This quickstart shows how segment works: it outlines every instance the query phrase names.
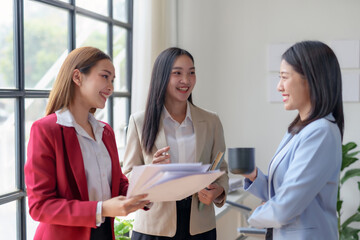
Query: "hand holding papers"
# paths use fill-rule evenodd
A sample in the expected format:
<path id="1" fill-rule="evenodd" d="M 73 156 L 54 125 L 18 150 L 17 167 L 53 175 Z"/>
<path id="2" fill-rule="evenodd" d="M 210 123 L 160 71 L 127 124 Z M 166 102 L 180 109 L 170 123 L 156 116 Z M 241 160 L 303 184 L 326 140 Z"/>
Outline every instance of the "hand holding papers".
<path id="1" fill-rule="evenodd" d="M 209 171 L 211 171 L 219 169 L 222 161 L 223 160 L 224 152 L 218 152 L 218 153 L 208 170 Z M 200 202 L 199 201 L 199 205 L 198 207 L 200 211 L 201 211 L 204 206 L 204 203 Z"/>
<path id="2" fill-rule="evenodd" d="M 207 171 L 210 165 L 202 165 L 199 163 L 191 163 L 187 164 L 154 164 L 138 166 L 133 167 L 132 173 L 129 182 L 129 186 L 127 196 L 129 197 L 141 194 L 146 193 L 149 195 L 145 198 L 151 202 L 174 201 L 180 200 L 197 192 L 204 188 L 213 182 L 224 173 L 218 170 L 214 171 Z"/>

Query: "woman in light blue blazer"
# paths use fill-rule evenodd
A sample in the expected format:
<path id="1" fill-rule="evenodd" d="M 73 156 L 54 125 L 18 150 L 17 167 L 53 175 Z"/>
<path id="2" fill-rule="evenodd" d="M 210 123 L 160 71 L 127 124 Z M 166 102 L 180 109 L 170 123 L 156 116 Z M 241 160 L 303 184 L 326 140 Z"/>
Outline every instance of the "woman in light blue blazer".
<path id="1" fill-rule="evenodd" d="M 280 69 L 280 78 L 277 88 L 283 97 L 284 106 L 285 110 L 297 110 L 299 114 L 290 125 L 269 166 L 268 176 L 256 168 L 251 174 L 245 175 L 244 189 L 263 200 L 264 204 L 256 208 L 248 220 L 249 224 L 254 227 L 271 229 L 274 240 L 329 240 L 338 239 L 336 207 L 339 177 L 342 158 L 342 138 L 344 126 L 341 74 L 337 59 L 333 51 L 326 44 L 316 41 L 306 41 L 297 43 L 291 47 L 283 54 Z"/>

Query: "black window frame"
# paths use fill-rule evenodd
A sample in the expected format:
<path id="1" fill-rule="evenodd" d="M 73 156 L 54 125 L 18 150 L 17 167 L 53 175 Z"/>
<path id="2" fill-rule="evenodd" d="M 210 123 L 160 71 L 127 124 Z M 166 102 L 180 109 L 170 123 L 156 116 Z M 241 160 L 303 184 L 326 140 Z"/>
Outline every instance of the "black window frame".
<path id="1" fill-rule="evenodd" d="M 113 127 L 114 112 L 113 105 L 114 98 L 127 98 L 126 118 L 128 122 L 131 110 L 131 94 L 132 62 L 133 22 L 133 0 L 127 0 L 127 14 L 128 18 L 127 22 L 122 22 L 113 18 L 113 0 L 108 0 L 108 16 L 102 15 L 76 6 L 76 0 L 71 0 L 67 3 L 56 0 L 13 0 L 14 40 L 14 73 L 15 89 L 0 89 L 0 99 L 8 98 L 15 99 L 15 147 L 16 157 L 15 155 L 16 186 L 17 190 L 9 193 L 0 195 L 0 205 L 16 201 L 16 235 L 18 240 L 24 240 L 27 238 L 26 217 L 26 188 L 24 178 L 24 168 L 26 151 L 25 146 L 25 98 L 47 98 L 49 94 L 50 90 L 25 89 L 24 52 L 24 1 L 29 1 L 38 2 L 69 11 L 68 40 L 68 46 L 69 52 L 76 48 L 76 16 L 77 14 L 106 23 L 108 25 L 107 50 L 110 57 L 113 57 L 113 27 L 115 26 L 123 28 L 127 30 L 126 63 L 126 82 L 128 91 L 114 91 L 113 95 L 109 98 L 108 109 L 108 123 Z"/>

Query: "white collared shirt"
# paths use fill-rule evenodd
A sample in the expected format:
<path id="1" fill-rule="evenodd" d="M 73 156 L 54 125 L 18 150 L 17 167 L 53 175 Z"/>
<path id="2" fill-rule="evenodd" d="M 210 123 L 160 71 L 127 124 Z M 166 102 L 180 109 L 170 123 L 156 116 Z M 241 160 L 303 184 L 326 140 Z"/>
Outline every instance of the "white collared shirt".
<path id="1" fill-rule="evenodd" d="M 101 217 L 101 213 L 102 201 L 106 200 L 111 198 L 111 159 L 106 147 L 102 140 L 103 133 L 105 124 L 97 121 L 93 115 L 89 113 L 88 120 L 92 127 L 95 138 L 95 140 L 77 123 L 68 109 L 63 110 L 59 110 L 55 112 L 57 116 L 57 124 L 68 127 L 74 127 L 76 132 L 82 154 L 87 182 L 88 192 L 90 201 L 98 201 L 97 210 L 97 216 L 96 221 L 97 225 L 104 221 Z"/>
<path id="2" fill-rule="evenodd" d="M 186 116 L 184 120 L 181 124 L 172 118 L 165 106 L 163 112 L 164 116 L 163 123 L 165 134 L 168 146 L 171 146 L 169 151 L 171 163 L 195 163 L 196 140 L 189 104 L 187 101 L 187 107 Z"/>

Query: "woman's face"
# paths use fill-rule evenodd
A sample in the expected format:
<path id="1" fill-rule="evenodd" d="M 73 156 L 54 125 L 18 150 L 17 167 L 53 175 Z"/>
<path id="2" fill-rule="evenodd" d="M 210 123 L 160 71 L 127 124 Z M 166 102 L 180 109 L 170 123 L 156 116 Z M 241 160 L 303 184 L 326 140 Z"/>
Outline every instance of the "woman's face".
<path id="1" fill-rule="evenodd" d="M 91 108 L 104 108 L 108 97 L 110 97 L 113 92 L 114 86 L 113 88 L 113 83 L 115 76 L 115 72 L 114 67 L 111 61 L 107 59 L 99 60 L 96 65 L 92 67 L 88 74 L 81 74 L 81 85 L 77 84 L 79 87 L 80 98 L 84 107 Z"/>
<path id="2" fill-rule="evenodd" d="M 280 67 L 280 78 L 279 82 L 277 86 L 277 90 L 282 93 L 284 105 L 285 110 L 298 110 L 301 120 L 305 120 L 308 116 L 310 112 L 311 108 L 310 93 L 308 83 L 306 79 L 300 74 L 295 71 L 291 65 L 282 59 Z"/>
<path id="3" fill-rule="evenodd" d="M 192 91 L 195 85 L 196 81 L 195 67 L 191 58 L 186 55 L 181 55 L 177 57 L 173 65 L 170 75 L 170 77 L 166 92 L 165 98 L 165 102 L 170 103 L 182 102 L 182 103 L 186 102 Z"/>

